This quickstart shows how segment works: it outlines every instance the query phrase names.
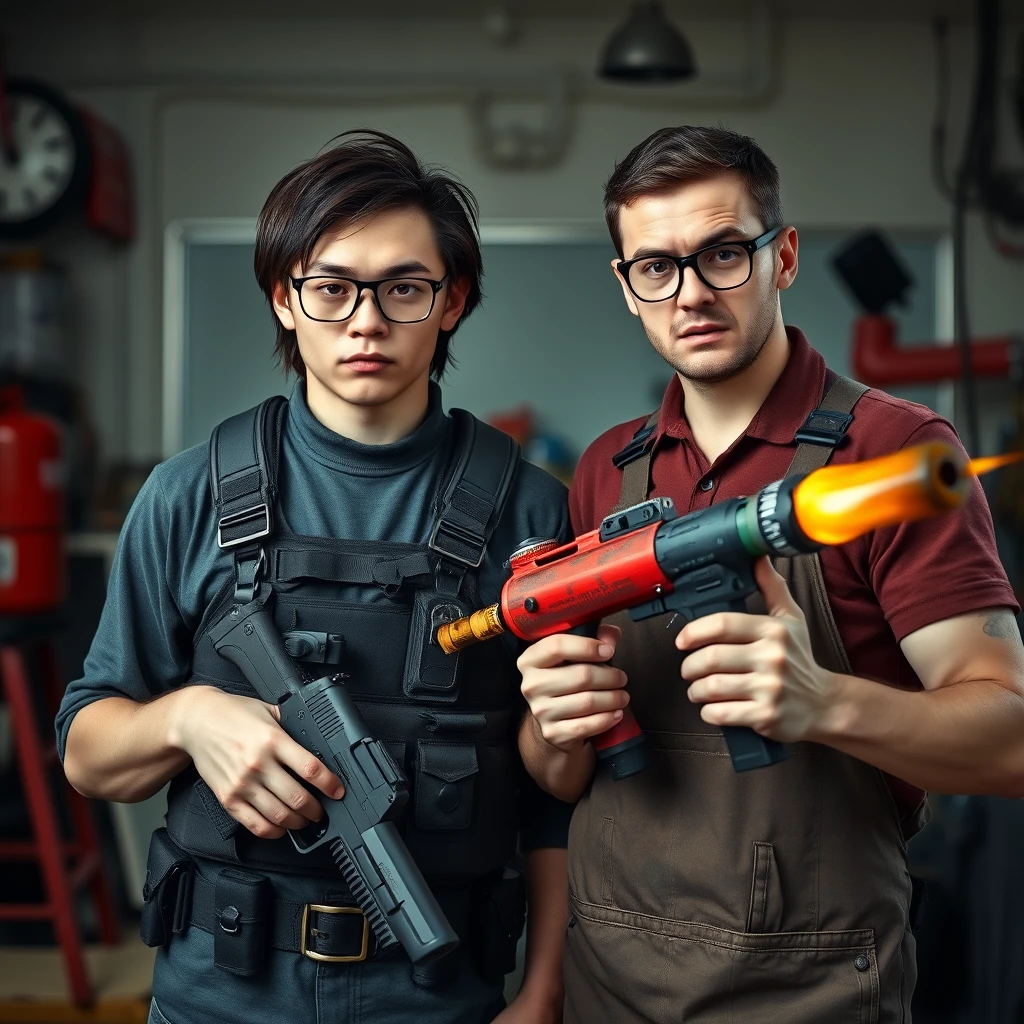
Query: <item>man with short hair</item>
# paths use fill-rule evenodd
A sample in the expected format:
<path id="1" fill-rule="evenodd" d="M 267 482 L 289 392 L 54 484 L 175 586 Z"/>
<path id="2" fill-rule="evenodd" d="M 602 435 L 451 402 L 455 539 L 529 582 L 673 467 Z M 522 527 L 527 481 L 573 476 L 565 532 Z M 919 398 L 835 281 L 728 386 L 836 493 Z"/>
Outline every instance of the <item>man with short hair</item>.
<path id="1" fill-rule="evenodd" d="M 498 595 L 507 554 L 524 536 L 569 536 L 564 486 L 521 459 L 511 439 L 467 414 L 446 415 L 437 383 L 447 364 L 451 337 L 480 300 L 481 263 L 473 195 L 447 173 L 423 166 L 404 144 L 379 132 L 345 133 L 340 143 L 290 172 L 275 186 L 258 219 L 255 274 L 274 312 L 277 356 L 299 379 L 291 395 L 232 418 L 205 444 L 176 455 L 153 471 L 124 522 L 101 622 L 81 678 L 69 687 L 56 723 L 67 778 L 85 795 L 124 802 L 145 799 L 170 781 L 167 827 L 155 833 L 147 876 L 144 936 L 158 950 L 150 1020 L 162 1024 L 280 1024 L 287 1021 L 535 1024 L 560 1019 L 567 813 L 529 781 L 518 758 L 515 735 L 524 712 L 514 646 L 481 647 L 479 658 L 447 659 L 431 642 L 436 618 Z M 410 798 L 397 827 L 461 942 L 454 954 L 415 972 L 402 950 L 380 948 L 327 848 L 300 855 L 285 835 L 323 817 L 322 800 L 344 798 L 341 780 L 280 727 L 278 708 L 260 701 L 246 679 L 214 646 L 215 630 L 245 601 L 262 602 L 309 679 L 340 671 L 369 729 L 409 778 Z M 512 869 L 518 836 L 526 867 L 530 914 L 524 983 L 507 1009 L 503 976 L 512 969 L 525 908 L 521 876 Z"/>
<path id="2" fill-rule="evenodd" d="M 567 1022 L 733 1022 L 908 1021 L 916 974 L 904 843 L 923 825 L 926 790 L 1024 796 L 1024 655 L 1014 616 L 1019 609 L 996 553 L 988 505 L 977 481 L 958 513 L 884 529 L 798 559 L 760 560 L 754 570 L 764 603 L 757 614 L 713 613 L 683 626 L 661 619 L 601 625 L 596 639 L 566 635 L 545 638 L 518 659 L 531 712 L 519 736 L 524 762 L 543 787 L 569 801 L 579 798 L 569 842 L 570 910 L 565 969 Z M 932 439 L 959 444 L 951 426 L 927 408 L 836 377 L 797 329 L 783 326 L 779 296 L 798 273 L 798 232 L 782 220 L 777 169 L 754 141 L 722 128 L 678 127 L 653 133 L 617 166 L 605 189 L 607 221 L 619 255 L 612 265 L 629 307 L 674 373 L 658 413 L 616 426 L 596 440 L 580 461 L 569 501 L 576 534 L 594 529 L 606 514 L 656 495 L 671 497 L 682 515 L 826 462 L 849 464 Z M 589 739 L 617 723 L 627 700 L 652 749 L 652 767 L 620 782 L 597 770 Z M 719 730 L 741 725 L 793 746 L 787 761 L 752 772 L 734 773 Z M 844 435 L 799 442 L 794 437 L 817 407 L 853 415 Z"/>

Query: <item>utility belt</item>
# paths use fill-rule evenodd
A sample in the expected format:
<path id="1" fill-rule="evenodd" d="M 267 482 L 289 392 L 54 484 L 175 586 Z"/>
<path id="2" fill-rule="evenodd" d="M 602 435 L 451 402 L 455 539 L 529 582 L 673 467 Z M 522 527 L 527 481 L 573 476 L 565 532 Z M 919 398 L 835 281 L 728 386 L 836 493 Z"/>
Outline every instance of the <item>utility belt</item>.
<path id="1" fill-rule="evenodd" d="M 171 840 L 165 827 L 155 831 L 150 847 L 141 924 L 141 937 L 148 946 L 165 946 L 192 926 L 214 935 L 214 959 L 216 967 L 245 978 L 259 974 L 265 967 L 271 950 L 292 952 L 323 963 L 348 964 L 374 959 L 402 959 L 405 955 L 400 946 L 380 952 L 368 921 L 347 891 L 339 873 L 337 892 L 327 894 L 323 903 L 305 903 L 279 898 L 270 877 L 226 864 L 213 880 L 199 873 L 191 857 Z M 482 978 L 495 983 L 515 968 L 517 945 L 525 923 L 525 882 L 520 871 L 506 869 L 457 887 L 434 889 L 435 896 Z M 454 954 L 424 967 L 414 968 L 416 982 L 425 987 L 439 987 L 450 980 L 458 966 Z"/>

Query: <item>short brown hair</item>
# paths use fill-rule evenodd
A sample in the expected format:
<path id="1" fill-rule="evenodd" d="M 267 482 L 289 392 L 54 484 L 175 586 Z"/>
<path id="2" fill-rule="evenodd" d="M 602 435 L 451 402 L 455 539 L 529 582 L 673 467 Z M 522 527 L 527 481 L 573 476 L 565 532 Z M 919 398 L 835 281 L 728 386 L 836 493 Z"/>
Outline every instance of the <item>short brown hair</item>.
<path id="1" fill-rule="evenodd" d="M 631 150 L 624 160 L 617 164 L 605 187 L 605 215 L 607 224 L 620 259 L 623 255 L 619 218 L 620 209 L 643 197 L 655 195 L 727 172 L 736 171 L 742 175 L 765 231 L 783 223 L 778 170 L 771 160 L 753 139 L 720 127 L 678 126 L 658 130 Z"/>
<path id="2" fill-rule="evenodd" d="M 380 213 L 407 208 L 420 209 L 430 218 L 449 279 L 468 279 L 469 288 L 463 313 L 451 331 L 440 331 L 430 369 L 433 377 L 441 378 L 448 363 L 450 338 L 481 300 L 482 263 L 478 237 L 478 206 L 472 191 L 445 171 L 422 165 L 408 146 L 383 132 L 357 128 L 335 137 L 343 141 L 292 170 L 274 186 L 258 218 L 254 259 L 255 276 L 269 303 L 278 282 L 287 285 L 293 265 L 305 266 L 322 236 L 333 227 L 363 221 Z M 276 337 L 275 356 L 285 369 L 306 376 L 294 331 L 286 329 L 275 314 Z"/>

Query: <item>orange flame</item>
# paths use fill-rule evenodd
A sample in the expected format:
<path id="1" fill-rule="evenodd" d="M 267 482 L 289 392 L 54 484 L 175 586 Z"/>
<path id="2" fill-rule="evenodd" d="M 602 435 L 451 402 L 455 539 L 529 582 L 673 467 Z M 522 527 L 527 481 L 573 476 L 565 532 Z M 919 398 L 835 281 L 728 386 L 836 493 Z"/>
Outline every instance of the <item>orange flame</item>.
<path id="1" fill-rule="evenodd" d="M 797 521 L 808 537 L 822 544 L 840 544 L 878 528 L 932 516 L 960 506 L 971 491 L 966 459 L 959 448 L 943 442 L 930 442 L 875 459 L 843 466 L 828 466 L 810 473 L 794 490 L 793 499 Z"/>
<path id="2" fill-rule="evenodd" d="M 1024 452 L 1013 452 L 1006 454 L 972 459 L 967 465 L 965 472 L 973 476 L 978 476 L 1014 463 L 1024 459 Z"/>

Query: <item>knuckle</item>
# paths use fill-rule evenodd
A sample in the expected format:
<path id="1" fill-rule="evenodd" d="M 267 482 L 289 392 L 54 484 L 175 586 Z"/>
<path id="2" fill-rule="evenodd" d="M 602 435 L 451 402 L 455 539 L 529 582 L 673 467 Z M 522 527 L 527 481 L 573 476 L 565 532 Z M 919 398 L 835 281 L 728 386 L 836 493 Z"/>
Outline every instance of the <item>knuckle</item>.
<path id="1" fill-rule="evenodd" d="M 581 689 L 586 689 L 592 686 L 594 679 L 594 670 L 591 665 L 583 664 L 575 665 L 572 671 L 572 678 L 574 683 Z"/>
<path id="2" fill-rule="evenodd" d="M 315 758 L 311 756 L 303 761 L 300 770 L 300 775 L 308 781 L 313 781 L 318 778 L 322 768 L 320 762 Z"/>
<path id="3" fill-rule="evenodd" d="M 577 721 L 570 724 L 568 732 L 572 741 L 581 741 L 588 738 L 588 731 L 584 722 Z"/>

